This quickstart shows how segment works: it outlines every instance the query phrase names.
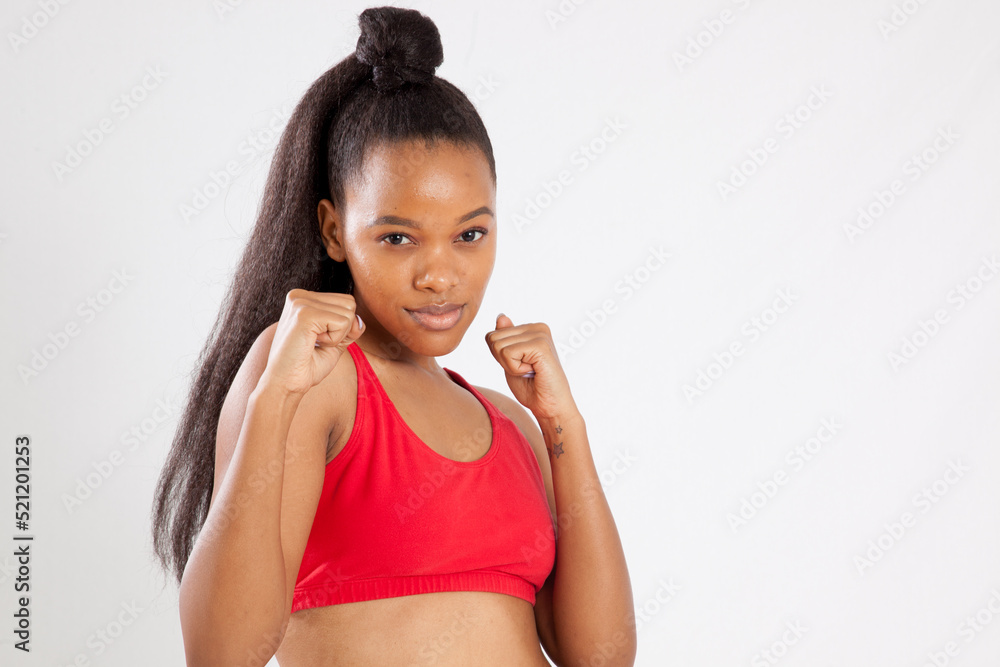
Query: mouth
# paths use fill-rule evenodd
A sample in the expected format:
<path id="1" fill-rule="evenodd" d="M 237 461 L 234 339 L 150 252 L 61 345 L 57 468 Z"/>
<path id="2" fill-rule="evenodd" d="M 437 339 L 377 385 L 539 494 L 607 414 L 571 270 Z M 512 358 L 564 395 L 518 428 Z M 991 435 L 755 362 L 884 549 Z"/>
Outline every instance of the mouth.
<path id="1" fill-rule="evenodd" d="M 456 325 L 462 316 L 464 304 L 445 304 L 441 306 L 429 306 L 416 310 L 405 309 L 416 322 L 426 329 L 437 331 L 447 330 Z"/>

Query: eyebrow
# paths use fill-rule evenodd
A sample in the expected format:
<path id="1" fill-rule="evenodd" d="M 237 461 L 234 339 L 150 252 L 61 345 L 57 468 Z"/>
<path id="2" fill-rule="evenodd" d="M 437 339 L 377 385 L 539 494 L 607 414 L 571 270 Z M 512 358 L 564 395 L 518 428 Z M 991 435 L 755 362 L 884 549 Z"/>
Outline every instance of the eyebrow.
<path id="1" fill-rule="evenodd" d="M 417 221 L 392 215 L 383 215 L 368 223 L 367 228 L 376 227 L 382 225 L 396 225 L 418 229 L 422 226 Z M 457 220 L 456 225 L 459 225 L 480 215 L 486 214 L 495 218 L 494 212 L 487 206 L 483 206 L 462 216 Z"/>

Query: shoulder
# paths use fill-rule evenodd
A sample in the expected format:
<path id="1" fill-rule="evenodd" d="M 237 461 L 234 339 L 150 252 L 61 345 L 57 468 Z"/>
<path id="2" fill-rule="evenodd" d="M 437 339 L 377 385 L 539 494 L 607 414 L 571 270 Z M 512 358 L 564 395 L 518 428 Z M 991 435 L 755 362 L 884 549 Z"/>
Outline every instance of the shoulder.
<path id="1" fill-rule="evenodd" d="M 517 423 L 520 421 L 531 421 L 531 417 L 527 410 L 515 400 L 505 394 L 490 388 L 474 385 L 474 387 L 507 416 Z"/>
<path id="2" fill-rule="evenodd" d="M 513 422 L 524 435 L 531 445 L 540 466 L 543 461 L 547 462 L 544 438 L 537 424 L 531 414 L 519 403 L 514 399 L 498 391 L 486 387 L 474 386 L 481 393 Z"/>

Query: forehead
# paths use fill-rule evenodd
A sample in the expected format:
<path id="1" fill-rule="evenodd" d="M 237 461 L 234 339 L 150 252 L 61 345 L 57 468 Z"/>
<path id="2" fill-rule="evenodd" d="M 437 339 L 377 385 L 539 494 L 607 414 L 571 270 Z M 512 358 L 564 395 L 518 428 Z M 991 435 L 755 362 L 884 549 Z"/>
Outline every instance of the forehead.
<path id="1" fill-rule="evenodd" d="M 367 151 L 359 180 L 345 193 L 348 198 L 374 205 L 407 200 L 465 203 L 476 200 L 484 204 L 493 200 L 495 189 L 488 162 L 478 147 L 467 147 L 444 141 L 429 145 L 421 140 L 377 144 Z"/>

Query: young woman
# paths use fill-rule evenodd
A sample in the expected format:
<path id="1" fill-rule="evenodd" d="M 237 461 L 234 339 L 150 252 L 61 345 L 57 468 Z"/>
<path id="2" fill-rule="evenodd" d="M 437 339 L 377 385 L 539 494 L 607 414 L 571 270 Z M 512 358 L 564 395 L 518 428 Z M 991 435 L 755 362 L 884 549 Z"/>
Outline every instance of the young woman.
<path id="1" fill-rule="evenodd" d="M 488 135 L 473 105 L 457 88 L 433 74 L 444 58 L 438 30 L 428 18 L 413 10 L 385 7 L 363 11 L 357 51 L 318 78 L 298 104 L 277 148 L 258 219 L 222 311 L 199 361 L 200 369 L 158 485 L 153 528 L 156 555 L 180 583 L 180 614 L 188 666 L 263 665 L 275 654 L 282 667 L 437 664 L 545 666 L 541 646 L 555 665 L 633 665 L 636 643 L 631 591 L 624 553 L 590 452 L 586 429 L 558 360 L 549 328 L 543 323 L 516 324 L 502 313 L 485 341 L 516 399 L 470 383 L 434 359 L 455 350 L 482 304 L 496 255 L 495 163 Z"/>

